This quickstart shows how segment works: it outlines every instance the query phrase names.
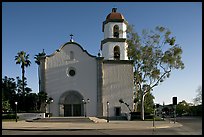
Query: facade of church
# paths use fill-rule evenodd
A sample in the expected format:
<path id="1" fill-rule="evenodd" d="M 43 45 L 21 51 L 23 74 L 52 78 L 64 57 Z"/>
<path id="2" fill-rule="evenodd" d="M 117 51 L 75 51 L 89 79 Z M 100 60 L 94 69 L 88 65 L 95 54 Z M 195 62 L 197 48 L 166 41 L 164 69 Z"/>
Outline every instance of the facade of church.
<path id="1" fill-rule="evenodd" d="M 60 116 L 64 117 L 71 116 L 95 116 L 100 117 L 109 115 L 111 117 L 122 116 L 130 112 L 128 108 L 125 104 L 122 104 L 118 101 L 121 99 L 129 105 L 131 110 L 133 107 L 133 62 L 128 59 L 127 52 L 126 32 L 127 26 L 127 22 L 121 13 L 118 13 L 114 7 L 103 23 L 104 38 L 101 42 L 101 47 L 102 55 L 96 56 L 90 55 L 87 51 L 82 48 L 82 46 L 72 40 L 72 39 L 57 50 L 53 54 L 44 56 L 40 61 L 40 91 L 46 92 L 49 97 L 53 98 L 53 101 L 47 109 L 54 116 Z"/>

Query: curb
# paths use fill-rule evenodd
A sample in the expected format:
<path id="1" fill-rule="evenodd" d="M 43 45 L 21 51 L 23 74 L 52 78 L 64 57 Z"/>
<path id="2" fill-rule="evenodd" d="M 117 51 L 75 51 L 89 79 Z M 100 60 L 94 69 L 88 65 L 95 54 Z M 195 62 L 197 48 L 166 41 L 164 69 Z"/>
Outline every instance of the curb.
<path id="1" fill-rule="evenodd" d="M 183 126 L 182 124 L 176 122 L 175 124 L 171 123 L 161 123 L 155 124 L 154 128 L 149 122 L 140 123 L 142 122 L 121 122 L 115 121 L 108 123 L 107 124 L 107 120 L 93 117 L 89 117 L 89 118 L 92 122 L 92 124 L 89 124 L 88 122 L 87 126 L 84 122 L 83 124 L 77 123 L 78 124 L 72 123 L 66 125 L 66 123 L 60 124 L 62 123 L 55 123 L 55 121 L 52 125 L 44 123 L 42 125 L 34 122 L 29 122 L 23 123 L 25 122 L 15 123 L 6 123 L 5 126 L 3 122 L 2 129 L 3 130 L 10 130 L 29 131 L 66 131 L 85 130 L 135 130 L 154 129 L 175 128 Z M 93 124 L 95 123 L 96 125 Z"/>
<path id="2" fill-rule="evenodd" d="M 12 130 L 25 131 L 72 131 L 85 130 L 107 130 L 105 129 L 88 129 L 90 128 L 84 129 L 85 128 L 81 129 L 79 128 L 73 129 L 44 129 L 40 128 L 39 130 L 39 128 L 35 129 L 16 129 L 18 128 L 12 129 L 13 128 L 7 129 L 3 129 L 2 127 L 2 130 Z"/>

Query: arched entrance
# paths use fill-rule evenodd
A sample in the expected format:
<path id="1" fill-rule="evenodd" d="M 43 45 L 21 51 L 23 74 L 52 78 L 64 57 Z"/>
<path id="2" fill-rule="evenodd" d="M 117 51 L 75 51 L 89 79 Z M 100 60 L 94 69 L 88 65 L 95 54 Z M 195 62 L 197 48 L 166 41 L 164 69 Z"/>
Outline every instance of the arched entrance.
<path id="1" fill-rule="evenodd" d="M 60 100 L 60 106 L 63 106 L 63 109 L 61 110 L 65 117 L 66 116 L 83 116 L 84 114 L 84 106 L 82 101 L 83 99 L 83 97 L 79 92 L 75 91 L 69 91 L 65 92 L 65 93 L 61 95 Z"/>

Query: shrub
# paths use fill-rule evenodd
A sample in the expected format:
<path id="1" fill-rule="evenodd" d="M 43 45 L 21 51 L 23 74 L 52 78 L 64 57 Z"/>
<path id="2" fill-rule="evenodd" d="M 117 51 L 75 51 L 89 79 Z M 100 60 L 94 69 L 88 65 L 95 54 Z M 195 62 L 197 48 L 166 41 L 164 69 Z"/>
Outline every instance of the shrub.
<path id="1" fill-rule="evenodd" d="M 3 116 L 2 114 L 2 119 L 16 119 L 16 115 L 14 114 L 4 114 Z M 19 118 L 17 115 L 17 120 Z"/>

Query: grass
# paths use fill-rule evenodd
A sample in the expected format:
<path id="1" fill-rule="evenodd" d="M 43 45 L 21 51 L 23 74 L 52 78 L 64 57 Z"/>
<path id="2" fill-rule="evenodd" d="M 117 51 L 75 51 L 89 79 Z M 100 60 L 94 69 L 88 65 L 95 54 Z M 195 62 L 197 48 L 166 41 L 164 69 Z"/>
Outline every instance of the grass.
<path id="1" fill-rule="evenodd" d="M 163 119 L 159 118 L 155 118 L 155 121 L 165 121 Z M 153 119 L 145 119 L 145 121 L 153 121 Z"/>
<path id="2" fill-rule="evenodd" d="M 16 121 L 16 119 L 2 119 L 2 122 L 16 122 Z M 21 121 L 23 120 L 19 120 L 19 118 L 17 121 Z"/>

